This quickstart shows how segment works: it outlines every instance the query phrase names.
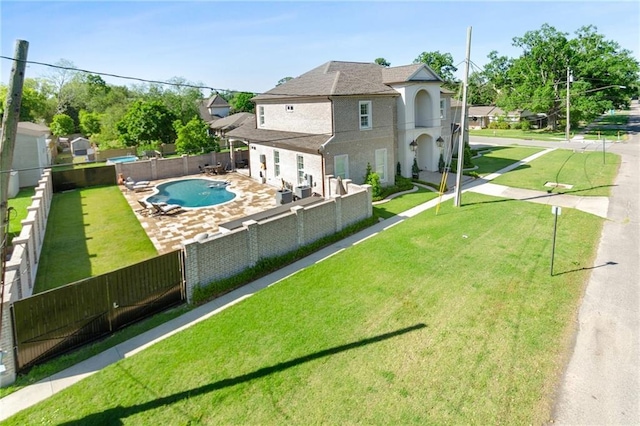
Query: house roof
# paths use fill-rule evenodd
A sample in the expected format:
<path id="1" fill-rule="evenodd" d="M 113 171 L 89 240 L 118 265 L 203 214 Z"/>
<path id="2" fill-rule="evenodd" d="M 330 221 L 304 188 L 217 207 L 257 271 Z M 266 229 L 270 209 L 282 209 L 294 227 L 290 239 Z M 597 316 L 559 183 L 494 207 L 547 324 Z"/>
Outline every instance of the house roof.
<path id="1" fill-rule="evenodd" d="M 374 95 L 382 95 L 399 96 L 397 92 L 388 85 L 392 84 L 413 81 L 430 81 L 439 82 L 443 81 L 425 64 L 418 64 L 389 68 L 373 63 L 330 61 L 253 98 L 257 101 L 269 99 L 275 99 L 296 97 L 325 96 Z"/>
<path id="2" fill-rule="evenodd" d="M 229 105 L 226 100 L 216 93 L 216 94 L 210 97 L 206 104 L 207 109 L 208 108 L 215 107 L 228 107 Z"/>
<path id="3" fill-rule="evenodd" d="M 198 101 L 198 111 L 201 118 L 205 121 L 209 123 L 216 120 L 222 118 L 222 116 L 216 115 L 211 115 L 209 108 L 222 108 L 229 107 L 229 104 L 218 94 L 214 94 L 209 98 Z"/>
<path id="4" fill-rule="evenodd" d="M 217 130 L 229 131 L 241 126 L 253 124 L 255 125 L 255 114 L 244 112 L 240 112 L 214 121 L 210 124 L 210 128 Z"/>
<path id="5" fill-rule="evenodd" d="M 421 63 L 395 67 L 383 67 L 382 76 L 383 74 L 383 82 L 386 84 L 403 83 L 411 81 L 418 81 L 423 82 L 427 81 L 442 82 L 442 79 L 429 67 L 423 63 Z"/>
<path id="6" fill-rule="evenodd" d="M 504 111 L 499 108 L 495 106 L 489 106 L 470 106 L 467 115 L 470 116 L 474 116 L 478 117 L 494 115 L 503 115 Z"/>
<path id="7" fill-rule="evenodd" d="M 254 143 L 267 146 L 294 151 L 317 154 L 321 146 L 330 139 L 331 135 L 325 134 L 311 134 L 271 130 L 257 129 L 251 126 L 241 126 L 227 133 L 227 136 L 244 140 L 249 143 Z"/>
<path id="8" fill-rule="evenodd" d="M 50 129 L 47 126 L 30 122 L 19 122 L 17 128 L 17 132 L 19 133 L 33 135 L 35 136 L 50 135 L 51 133 Z"/>

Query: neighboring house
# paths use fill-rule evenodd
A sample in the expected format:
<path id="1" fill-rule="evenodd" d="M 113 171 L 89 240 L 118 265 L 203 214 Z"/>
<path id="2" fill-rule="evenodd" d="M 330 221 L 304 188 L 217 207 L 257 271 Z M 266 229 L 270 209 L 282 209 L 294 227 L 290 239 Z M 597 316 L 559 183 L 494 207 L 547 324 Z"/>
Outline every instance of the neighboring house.
<path id="1" fill-rule="evenodd" d="M 498 122 L 501 118 L 508 123 L 517 123 L 523 120 L 529 121 L 532 126 L 540 128 L 546 124 L 546 116 L 543 114 L 536 114 L 526 110 L 519 110 L 506 113 L 498 107 L 494 106 L 470 106 L 467 110 L 468 121 L 470 129 L 479 129 L 488 128 L 491 122 Z"/>
<path id="2" fill-rule="evenodd" d="M 39 180 L 43 169 L 49 167 L 52 163 L 52 150 L 56 148 L 51 142 L 50 137 L 51 133 L 48 127 L 42 125 L 29 122 L 19 122 L 17 128 L 16 138 L 14 147 L 12 169 L 17 172 L 17 176 L 12 174 L 11 180 L 18 178 L 18 188 L 37 186 Z"/>
<path id="3" fill-rule="evenodd" d="M 285 184 L 290 187 L 310 185 L 315 193 L 328 196 L 329 188 L 324 187 L 324 176 L 331 175 L 359 183 L 364 182 L 367 163 L 378 173 L 382 185 L 393 185 L 398 163 L 403 176 L 410 177 L 412 163 L 416 157 L 421 170 L 437 171 L 440 151 L 436 144 L 438 137 L 451 142 L 450 92 L 441 92 L 442 80 L 427 65 L 419 64 L 388 68 L 372 63 L 330 61 L 253 98 L 256 105 L 256 125 L 236 128 L 226 134 L 229 139 L 247 144 L 250 149 L 250 176 L 275 186 Z"/>
<path id="4" fill-rule="evenodd" d="M 203 121 L 209 124 L 221 118 L 228 117 L 230 110 L 230 106 L 217 92 L 208 99 L 201 100 L 198 105 L 199 114 Z"/>
<path id="5" fill-rule="evenodd" d="M 247 125 L 255 127 L 255 114 L 245 112 L 241 112 L 213 121 L 210 125 L 210 130 L 213 135 L 221 138 L 225 138 L 226 133 L 239 127 Z"/>

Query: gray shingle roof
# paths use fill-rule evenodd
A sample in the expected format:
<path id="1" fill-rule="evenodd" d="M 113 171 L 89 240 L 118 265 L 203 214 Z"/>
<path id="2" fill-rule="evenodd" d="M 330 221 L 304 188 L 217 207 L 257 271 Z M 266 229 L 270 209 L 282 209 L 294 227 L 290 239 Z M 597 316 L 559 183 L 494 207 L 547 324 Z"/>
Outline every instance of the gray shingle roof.
<path id="1" fill-rule="evenodd" d="M 227 137 L 233 137 L 244 140 L 248 142 L 282 149 L 317 154 L 320 146 L 324 144 L 332 135 L 324 135 L 289 132 L 271 130 L 257 129 L 250 126 L 241 126 L 227 133 Z"/>
<path id="2" fill-rule="evenodd" d="M 256 96 L 253 100 L 274 99 L 288 97 L 325 96 L 358 95 L 365 94 L 398 95 L 396 91 L 383 83 L 382 78 L 383 67 L 374 63 L 365 63 L 330 61 L 276 87 L 263 94 Z"/>
<path id="3" fill-rule="evenodd" d="M 255 128 L 255 114 L 245 112 L 241 112 L 214 121 L 210 124 L 210 128 L 218 130 L 231 130 L 238 127 L 245 125 L 253 125 Z"/>

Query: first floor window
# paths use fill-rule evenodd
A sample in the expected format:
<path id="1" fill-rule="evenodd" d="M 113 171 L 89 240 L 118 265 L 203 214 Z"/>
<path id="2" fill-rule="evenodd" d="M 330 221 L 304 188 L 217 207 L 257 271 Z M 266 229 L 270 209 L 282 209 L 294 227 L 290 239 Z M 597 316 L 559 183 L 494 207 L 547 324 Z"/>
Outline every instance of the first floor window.
<path id="1" fill-rule="evenodd" d="M 338 155 L 334 157 L 334 173 L 335 177 L 339 177 L 342 179 L 346 179 L 349 177 L 348 164 L 348 155 Z"/>
<path id="2" fill-rule="evenodd" d="M 274 167 L 275 177 L 279 177 L 280 175 L 280 158 L 279 151 L 275 150 L 274 153 Z"/>
<path id="3" fill-rule="evenodd" d="M 387 149 L 377 149 L 375 152 L 375 173 L 377 173 L 380 179 L 380 182 L 387 182 Z"/>
<path id="4" fill-rule="evenodd" d="M 298 185 L 302 185 L 303 184 L 305 180 L 304 165 L 304 157 L 301 155 L 297 155 L 297 167 Z"/>
<path id="5" fill-rule="evenodd" d="M 441 99 L 440 102 L 440 119 L 446 119 L 446 101 L 443 99 Z"/>

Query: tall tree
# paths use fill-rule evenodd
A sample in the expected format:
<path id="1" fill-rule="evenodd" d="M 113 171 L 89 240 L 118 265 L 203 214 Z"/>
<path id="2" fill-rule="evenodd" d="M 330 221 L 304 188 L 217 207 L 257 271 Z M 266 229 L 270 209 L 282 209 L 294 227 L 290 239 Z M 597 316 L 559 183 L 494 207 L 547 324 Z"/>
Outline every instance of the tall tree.
<path id="1" fill-rule="evenodd" d="M 467 102 L 471 105 L 494 105 L 497 98 L 497 93 L 484 72 L 474 72 L 469 75 L 468 84 L 468 95 Z"/>
<path id="2" fill-rule="evenodd" d="M 250 100 L 256 95 L 249 92 L 237 92 L 230 101 L 231 111 L 232 113 L 243 112 L 248 112 L 253 113 L 255 109 L 255 104 Z"/>
<path id="3" fill-rule="evenodd" d="M 375 63 L 382 66 L 386 67 L 390 67 L 391 64 L 384 58 L 380 57 L 374 60 Z"/>
<path id="4" fill-rule="evenodd" d="M 176 145 L 176 149 L 178 153 L 193 154 L 205 153 L 220 150 L 218 138 L 209 135 L 208 130 L 208 126 L 203 120 L 198 117 L 193 117 L 190 121 L 184 124 L 179 120 L 174 121 L 174 128 L 177 134 Z"/>
<path id="5" fill-rule="evenodd" d="M 138 146 L 144 144 L 174 143 L 176 137 L 175 130 L 173 126 L 176 116 L 160 101 L 150 101 L 136 100 L 129 108 L 121 120 L 117 123 L 116 128 L 119 135 L 119 139 L 127 146 Z"/>
<path id="6" fill-rule="evenodd" d="M 529 31 L 522 36 L 513 38 L 513 45 L 522 49 L 522 54 L 514 59 L 500 57 L 493 52 L 487 75 L 498 91 L 497 105 L 506 110 L 523 109 L 546 114 L 551 128 L 556 129 L 562 119 L 566 119 L 567 69 L 571 71 L 574 80 L 570 84 L 571 121 L 583 120 L 588 121 L 608 108 L 623 106 L 628 102 L 630 91 L 619 87 L 638 81 L 639 69 L 638 61 L 631 56 L 630 52 L 620 48 L 617 43 L 605 40 L 602 35 L 597 34 L 595 27 L 583 27 L 576 32 L 576 38 L 572 39 L 566 34 L 545 23 L 539 30 Z"/>
<path id="7" fill-rule="evenodd" d="M 73 62 L 65 59 L 61 59 L 54 64 L 56 67 L 53 71 L 46 75 L 45 78 L 51 86 L 57 102 L 56 111 L 58 113 L 63 113 L 70 103 L 71 103 L 72 93 L 67 86 L 74 78 L 78 73 Z"/>
<path id="8" fill-rule="evenodd" d="M 438 51 L 433 52 L 422 52 L 413 62 L 414 64 L 423 63 L 430 67 L 435 72 L 444 80 L 448 87 L 455 85 L 455 80 L 454 73 L 458 70 L 453 64 L 453 56 L 449 53 L 442 53 Z"/>
<path id="9" fill-rule="evenodd" d="M 89 137 L 95 134 L 100 133 L 100 127 L 101 127 L 99 114 L 86 111 L 87 110 L 80 110 L 79 115 L 79 128 L 83 134 Z"/>
<path id="10" fill-rule="evenodd" d="M 72 118 L 65 114 L 58 114 L 54 116 L 52 121 L 49 127 L 53 135 L 58 136 L 69 135 L 75 132 L 76 127 L 74 122 Z"/>
<path id="11" fill-rule="evenodd" d="M 39 91 L 37 82 L 33 79 L 25 79 L 23 86 L 22 96 L 19 119 L 21 121 L 28 121 L 33 122 L 44 121 L 48 118 L 50 118 L 48 105 L 46 94 Z M 8 91 L 7 86 L 0 84 L 0 118 L 4 113 L 5 102 Z"/>

